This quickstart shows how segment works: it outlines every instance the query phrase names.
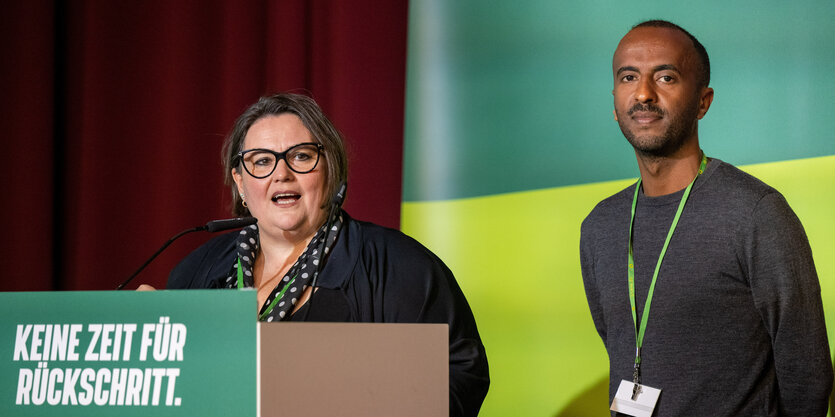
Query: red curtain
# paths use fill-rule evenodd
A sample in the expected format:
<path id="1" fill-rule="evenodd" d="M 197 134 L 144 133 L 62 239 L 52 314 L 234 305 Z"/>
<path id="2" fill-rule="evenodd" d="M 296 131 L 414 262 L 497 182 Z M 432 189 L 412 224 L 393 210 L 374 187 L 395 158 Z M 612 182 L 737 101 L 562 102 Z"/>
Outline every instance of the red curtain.
<path id="1" fill-rule="evenodd" d="M 405 82 L 407 5 L 405 1 L 100 1 L 26 1 L 0 5 L 0 50 L 5 62 L 0 68 L 4 97 L 0 110 L 4 128 L 3 177 L 7 186 L 1 216 L 6 236 L 2 244 L 0 290 L 112 290 L 174 233 L 215 219 L 229 217 L 230 194 L 222 183 L 220 145 L 236 116 L 261 95 L 281 91 L 303 92 L 315 98 L 346 138 L 350 159 L 349 188 L 346 208 L 353 216 L 395 228 L 399 223 Z M 127 288 L 142 282 L 164 287 L 168 272 L 181 258 L 211 236 L 201 232 L 178 240 Z"/>

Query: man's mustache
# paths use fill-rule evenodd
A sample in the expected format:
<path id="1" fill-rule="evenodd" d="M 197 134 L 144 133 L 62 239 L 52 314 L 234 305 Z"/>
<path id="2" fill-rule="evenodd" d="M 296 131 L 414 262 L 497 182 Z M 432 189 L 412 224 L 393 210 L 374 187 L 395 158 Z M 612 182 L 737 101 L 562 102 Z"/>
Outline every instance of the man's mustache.
<path id="1" fill-rule="evenodd" d="M 629 109 L 627 113 L 630 116 L 632 116 L 634 112 L 642 111 L 643 112 L 652 112 L 657 114 L 660 116 L 665 116 L 666 112 L 663 109 L 652 103 L 643 104 L 641 103 L 637 103 Z"/>

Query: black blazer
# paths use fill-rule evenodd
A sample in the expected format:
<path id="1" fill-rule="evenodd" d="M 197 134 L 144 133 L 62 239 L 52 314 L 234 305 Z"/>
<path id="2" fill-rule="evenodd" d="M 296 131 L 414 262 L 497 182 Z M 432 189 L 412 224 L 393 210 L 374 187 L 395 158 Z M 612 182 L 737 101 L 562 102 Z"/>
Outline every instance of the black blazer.
<path id="1" fill-rule="evenodd" d="M 345 223 L 320 275 L 315 296 L 290 318 L 295 320 L 305 316 L 304 310 L 310 307 L 306 320 L 313 321 L 413 323 L 449 323 L 450 336 L 450 416 L 473 416 L 477 414 L 489 388 L 489 375 L 486 355 L 470 308 L 452 273 L 438 257 L 415 240 L 396 230 L 352 219 L 343 211 Z M 200 288 L 223 288 L 236 260 L 235 242 L 238 232 L 232 232 L 215 238 L 198 248 L 179 263 L 171 272 L 167 287 L 171 289 Z"/>

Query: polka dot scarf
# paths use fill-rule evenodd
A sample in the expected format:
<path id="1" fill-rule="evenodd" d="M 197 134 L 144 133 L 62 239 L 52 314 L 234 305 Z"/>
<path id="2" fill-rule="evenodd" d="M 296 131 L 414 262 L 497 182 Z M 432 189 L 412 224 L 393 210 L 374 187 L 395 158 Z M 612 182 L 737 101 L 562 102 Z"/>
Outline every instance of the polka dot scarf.
<path id="1" fill-rule="evenodd" d="M 327 257 L 343 225 L 343 217 L 341 211 L 337 211 L 334 215 L 330 231 L 326 230 L 327 224 L 323 225 L 285 275 L 267 298 L 259 313 L 259 320 L 271 322 L 287 319 L 298 300 L 313 278 L 319 264 L 324 262 L 321 251 Z M 236 241 L 237 258 L 226 280 L 226 288 L 237 288 L 238 265 L 240 264 L 243 274 L 243 286 L 247 288 L 254 288 L 253 267 L 256 255 L 261 248 L 257 224 L 242 229 Z"/>

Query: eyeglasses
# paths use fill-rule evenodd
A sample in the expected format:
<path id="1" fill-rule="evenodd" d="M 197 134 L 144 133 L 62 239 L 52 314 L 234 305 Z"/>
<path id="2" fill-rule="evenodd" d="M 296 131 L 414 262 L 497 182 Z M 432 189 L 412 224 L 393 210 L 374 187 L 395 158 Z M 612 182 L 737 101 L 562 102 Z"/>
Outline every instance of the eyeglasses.
<path id="1" fill-rule="evenodd" d="M 324 148 L 320 143 L 302 143 L 293 146 L 282 152 L 277 152 L 267 149 L 258 148 L 246 150 L 239 152 L 236 156 L 248 174 L 255 178 L 265 178 L 271 175 L 275 170 L 278 164 L 278 161 L 283 159 L 289 168 L 294 172 L 301 174 L 309 173 L 316 167 L 319 161 L 320 154 Z"/>

